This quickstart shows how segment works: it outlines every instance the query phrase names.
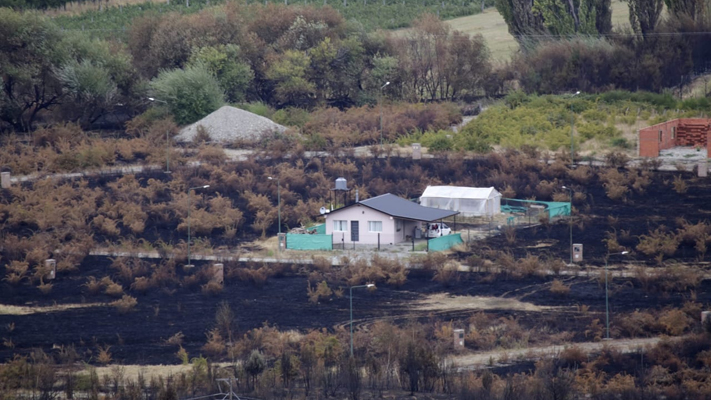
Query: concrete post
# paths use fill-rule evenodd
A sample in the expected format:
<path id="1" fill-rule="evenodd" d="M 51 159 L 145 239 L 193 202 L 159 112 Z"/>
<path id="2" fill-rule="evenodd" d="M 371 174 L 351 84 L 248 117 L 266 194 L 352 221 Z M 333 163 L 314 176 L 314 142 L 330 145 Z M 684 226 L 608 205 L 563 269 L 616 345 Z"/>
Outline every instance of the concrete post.
<path id="1" fill-rule="evenodd" d="M 453 330 L 454 334 L 454 349 L 457 350 L 463 350 L 464 348 L 464 329 L 455 329 Z"/>
<path id="2" fill-rule="evenodd" d="M 213 265 L 212 269 L 212 273 L 211 282 L 215 282 L 221 284 L 225 283 L 224 282 L 224 265 L 221 263 L 217 263 Z"/>
<path id="3" fill-rule="evenodd" d="M 47 274 L 44 278 L 48 280 L 54 280 L 56 277 L 56 260 L 54 259 L 46 259 L 45 262 L 45 267 L 49 270 Z"/>
<path id="4" fill-rule="evenodd" d="M 0 185 L 2 189 L 7 189 L 11 187 L 11 173 L 9 172 L 4 172 L 0 173 Z"/>
<path id="5" fill-rule="evenodd" d="M 421 153 L 421 147 L 420 143 L 413 143 L 412 146 L 412 159 L 415 160 L 420 160 L 422 156 Z"/>

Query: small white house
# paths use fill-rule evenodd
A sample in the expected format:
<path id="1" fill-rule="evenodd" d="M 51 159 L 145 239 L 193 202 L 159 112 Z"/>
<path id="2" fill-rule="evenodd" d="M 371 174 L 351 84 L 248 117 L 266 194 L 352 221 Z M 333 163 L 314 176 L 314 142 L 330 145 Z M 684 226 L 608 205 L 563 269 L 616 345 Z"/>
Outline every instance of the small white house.
<path id="1" fill-rule="evenodd" d="M 457 214 L 457 212 L 426 207 L 391 194 L 386 194 L 364 200 L 336 210 L 324 215 L 326 219 L 326 234 L 333 234 L 333 243 L 337 245 L 343 243 L 378 244 L 378 240 L 383 245 L 401 243 L 412 237 L 418 237 L 416 230 L 420 229 L 422 224 L 441 220 Z"/>
<path id="2" fill-rule="evenodd" d="M 425 190 L 420 198 L 420 204 L 427 207 L 431 207 L 446 210 L 457 211 L 465 216 L 492 216 L 500 213 L 501 194 L 492 187 L 486 188 L 482 188 L 451 186 L 428 186 Z"/>

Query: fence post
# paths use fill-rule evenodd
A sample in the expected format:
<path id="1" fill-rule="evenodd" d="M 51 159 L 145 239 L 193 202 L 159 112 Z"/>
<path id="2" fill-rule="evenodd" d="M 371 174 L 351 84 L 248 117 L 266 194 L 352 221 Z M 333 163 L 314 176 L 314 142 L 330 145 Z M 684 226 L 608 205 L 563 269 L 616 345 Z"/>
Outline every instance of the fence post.
<path id="1" fill-rule="evenodd" d="M 429 252 L 429 239 L 426 239 L 426 252 Z"/>
<path id="2" fill-rule="evenodd" d="M 380 233 L 376 234 L 378 235 L 378 251 L 380 251 Z"/>
<path id="3" fill-rule="evenodd" d="M 412 241 L 412 250 L 414 253 L 415 249 L 415 237 L 414 232 L 413 230 Z"/>

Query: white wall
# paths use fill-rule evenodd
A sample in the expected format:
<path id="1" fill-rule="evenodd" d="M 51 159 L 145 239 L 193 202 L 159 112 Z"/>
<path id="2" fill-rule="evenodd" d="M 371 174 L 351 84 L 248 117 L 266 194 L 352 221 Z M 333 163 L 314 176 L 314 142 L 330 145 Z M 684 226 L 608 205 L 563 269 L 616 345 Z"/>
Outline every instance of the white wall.
<path id="1" fill-rule="evenodd" d="M 401 231 L 396 232 L 396 219 L 388 215 L 359 204 L 356 205 L 346 208 L 335 210 L 325 215 L 326 221 L 326 234 L 333 234 L 333 244 L 337 245 L 343 242 L 348 243 L 352 243 L 351 238 L 351 221 L 359 220 L 359 241 L 355 243 L 366 244 L 378 244 L 378 232 L 368 232 L 369 225 L 369 221 L 382 221 L 382 232 L 380 232 L 380 241 L 381 245 L 395 244 L 404 241 L 406 235 L 412 235 L 406 231 L 406 222 L 403 223 Z M 347 221 L 347 230 L 343 232 L 339 231 L 334 231 L 334 220 L 343 220 Z"/>

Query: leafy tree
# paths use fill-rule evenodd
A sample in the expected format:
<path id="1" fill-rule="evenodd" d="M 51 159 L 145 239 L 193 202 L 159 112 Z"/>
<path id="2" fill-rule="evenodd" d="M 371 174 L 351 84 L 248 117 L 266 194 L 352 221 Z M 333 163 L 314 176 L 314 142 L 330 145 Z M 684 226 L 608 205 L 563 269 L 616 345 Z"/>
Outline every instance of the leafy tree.
<path id="1" fill-rule="evenodd" d="M 541 15 L 534 12 L 534 0 L 496 0 L 495 6 L 507 24 L 509 31 L 520 44 L 525 45 L 528 39 L 525 36 L 539 34 L 545 31 L 544 21 Z"/>
<path id="2" fill-rule="evenodd" d="M 629 9 L 629 17 L 630 23 L 634 31 L 641 34 L 646 38 L 648 33 L 653 32 L 656 28 L 660 18 L 664 2 L 663 0 L 627 0 Z"/>
<path id="3" fill-rule="evenodd" d="M 61 33 L 52 22 L 34 12 L 18 13 L 6 8 L 0 8 L 0 75 L 3 85 L 3 95 L 0 101 L 0 120 L 17 130 L 28 131 L 39 112 L 59 103 L 62 96 L 61 84 L 55 73 L 55 67 L 60 66 L 66 58 L 66 54 L 61 45 Z"/>
<path id="4" fill-rule="evenodd" d="M 489 71 L 488 51 L 481 36 L 470 37 L 460 32 L 452 31 L 449 26 L 433 15 L 424 15 L 415 22 L 407 37 L 394 39 L 392 46 L 399 58 L 400 78 L 407 91 L 405 95 L 413 98 L 433 100 L 457 98 L 466 93 L 471 93 L 481 88 L 483 78 Z"/>
<path id="5" fill-rule="evenodd" d="M 609 34 L 612 30 L 612 19 L 611 0 L 596 0 L 595 3 L 595 23 L 598 34 Z"/>
<path id="6" fill-rule="evenodd" d="M 221 87 L 224 90 L 227 102 L 237 103 L 244 100 L 246 92 L 254 76 L 252 69 L 246 62 L 241 61 L 241 51 L 238 45 L 231 44 L 225 45 L 207 46 L 194 51 L 189 61 L 189 65 L 202 64 L 216 77 Z"/>
<path id="7" fill-rule="evenodd" d="M 354 106 L 361 94 L 360 86 L 365 70 L 365 51 L 361 42 L 358 37 L 350 37 L 340 41 L 333 41 L 328 37 L 315 47 L 309 50 L 309 54 L 311 62 L 309 70 L 310 81 L 316 85 L 316 95 L 319 103 L 327 102 L 329 105 L 341 107 Z"/>
<path id="8" fill-rule="evenodd" d="M 256 381 L 256 377 L 263 372 L 266 366 L 266 362 L 263 355 L 260 351 L 255 349 L 251 352 L 249 357 L 245 363 L 244 367 L 246 372 L 252 377 L 252 386 L 254 387 Z"/>
<path id="9" fill-rule="evenodd" d="M 276 61 L 272 63 L 267 73 L 267 78 L 273 81 L 275 85 L 275 97 L 278 102 L 283 105 L 308 106 L 312 104 L 315 99 L 316 86 L 307 79 L 307 70 L 310 64 L 310 59 L 308 55 L 303 52 L 295 50 L 288 50 L 279 56 Z"/>
<path id="10" fill-rule="evenodd" d="M 161 72 L 150 84 L 155 96 L 166 102 L 177 123 L 183 125 L 194 122 L 214 111 L 224 104 L 224 95 L 216 79 L 204 64 L 199 63 L 182 69 L 178 69 Z"/>
<path id="11" fill-rule="evenodd" d="M 611 16 L 610 0 L 527 0 L 523 1 L 513 0 L 496 0 L 496 6 L 509 27 L 509 32 L 516 37 L 520 44 L 525 45 L 530 41 L 526 36 L 549 33 L 555 35 L 591 34 L 605 34 L 610 32 L 612 27 Z"/>
<path id="12" fill-rule="evenodd" d="M 62 85 L 66 100 L 62 106 L 62 118 L 78 121 L 85 126 L 96 121 L 100 117 L 113 109 L 119 104 L 126 106 L 138 106 L 138 98 L 135 93 L 140 90 L 142 80 L 135 80 L 135 72 L 131 64 L 130 56 L 120 47 L 112 46 L 107 42 L 99 39 L 92 39 L 80 33 L 68 33 L 63 40 L 70 59 L 63 65 L 55 70 Z"/>
<path id="13" fill-rule="evenodd" d="M 701 0 L 663 0 L 669 10 L 672 14 L 678 17 L 684 16 L 692 20 L 696 20 L 697 16 L 705 12 L 705 7 L 707 7 L 708 2 Z"/>
<path id="14" fill-rule="evenodd" d="M 543 16 L 544 24 L 553 35 L 570 35 L 578 33 L 587 34 L 592 34 L 597 33 L 595 0 L 535 0 L 533 10 Z"/>

